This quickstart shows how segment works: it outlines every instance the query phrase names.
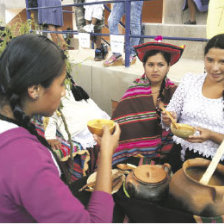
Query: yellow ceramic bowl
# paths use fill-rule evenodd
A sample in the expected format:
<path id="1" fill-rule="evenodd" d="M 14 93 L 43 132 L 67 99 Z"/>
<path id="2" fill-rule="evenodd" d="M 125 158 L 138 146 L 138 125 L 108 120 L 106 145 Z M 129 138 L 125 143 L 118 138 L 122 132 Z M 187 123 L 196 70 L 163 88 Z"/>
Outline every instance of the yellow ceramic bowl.
<path id="1" fill-rule="evenodd" d="M 101 119 L 96 119 L 88 121 L 87 125 L 89 130 L 92 134 L 97 134 L 95 135 L 102 136 L 103 134 L 103 128 L 104 126 L 108 126 L 109 128 L 110 133 L 113 133 L 115 126 L 115 122 L 113 120 Z"/>
<path id="2" fill-rule="evenodd" d="M 173 125 L 172 123 L 171 126 L 171 130 L 173 134 L 181 138 L 187 138 L 191 135 L 194 135 L 195 131 L 195 128 L 187 124 L 177 123 L 178 128 L 176 129 Z"/>

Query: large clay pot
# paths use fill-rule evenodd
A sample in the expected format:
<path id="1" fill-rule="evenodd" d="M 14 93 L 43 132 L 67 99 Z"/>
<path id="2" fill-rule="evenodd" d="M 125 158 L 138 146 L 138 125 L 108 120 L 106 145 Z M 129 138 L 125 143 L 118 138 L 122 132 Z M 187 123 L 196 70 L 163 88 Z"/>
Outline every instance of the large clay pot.
<path id="1" fill-rule="evenodd" d="M 169 164 L 165 163 L 164 165 L 143 165 L 139 166 L 129 173 L 126 179 L 125 186 L 126 189 L 130 197 L 142 199 L 146 199 L 150 201 L 158 201 L 162 200 L 165 195 L 168 195 L 168 189 L 169 185 L 171 168 Z"/>
<path id="2" fill-rule="evenodd" d="M 173 176 L 169 186 L 169 192 L 172 199 L 174 199 L 173 203 L 177 203 L 175 205 L 193 214 L 204 216 L 216 216 L 224 214 L 224 165 L 219 164 L 215 172 L 207 185 L 201 184 L 199 181 L 209 165 L 210 161 L 205 159 L 200 158 L 196 158 L 185 161 L 181 169 L 176 172 Z"/>

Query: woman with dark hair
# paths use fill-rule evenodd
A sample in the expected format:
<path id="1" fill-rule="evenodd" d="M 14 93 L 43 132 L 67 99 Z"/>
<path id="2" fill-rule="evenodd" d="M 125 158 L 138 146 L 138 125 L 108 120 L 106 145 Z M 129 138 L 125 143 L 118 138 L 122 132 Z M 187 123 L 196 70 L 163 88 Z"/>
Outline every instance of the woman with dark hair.
<path id="1" fill-rule="evenodd" d="M 111 174 L 112 154 L 119 138 L 120 131 L 117 124 L 113 136 L 106 127 L 102 139 L 96 138 L 101 145 L 100 154 L 98 162 L 97 177 L 95 190 L 92 194 L 88 207 L 85 209 L 83 205 L 73 196 L 68 187 L 60 178 L 63 171 L 46 140 L 38 135 L 34 126 L 30 121 L 31 117 L 37 114 L 47 116 L 51 116 L 59 106 L 61 98 L 65 93 L 65 87 L 64 83 L 66 76 L 65 56 L 62 50 L 46 37 L 29 34 L 20 36 L 13 39 L 8 45 L 0 57 L 0 167 L 1 171 L 0 178 L 0 218 L 1 222 L 57 222 L 65 223 L 70 222 L 111 222 L 113 211 L 113 200 L 111 194 Z"/>
<path id="2" fill-rule="evenodd" d="M 174 171 L 175 171 L 181 168 L 184 161 L 191 158 L 202 157 L 211 160 L 215 154 L 217 149 L 224 138 L 224 112 L 223 114 L 224 102 L 224 34 L 220 34 L 209 40 L 205 48 L 204 55 L 205 73 L 200 75 L 190 74 L 186 74 L 175 92 L 167 108 L 167 110 L 171 111 L 174 117 L 180 123 L 188 124 L 195 127 L 197 130 L 196 134 L 186 139 L 183 139 L 173 135 L 174 145 L 169 156 L 169 162 L 172 166 Z M 170 123 L 170 119 L 163 113 L 162 119 L 164 124 L 169 127 Z M 220 162 L 224 163 L 224 157 L 223 155 Z"/>
<path id="3" fill-rule="evenodd" d="M 145 70 L 144 75 L 140 78 L 135 80 L 133 84 L 128 89 L 123 96 L 120 101 L 112 116 L 112 119 L 119 123 L 121 130 L 121 135 L 118 148 L 117 148 L 113 157 L 113 165 L 134 156 L 140 154 L 146 157 L 155 158 L 159 157 L 161 152 L 166 153 L 171 147 L 171 143 L 169 133 L 162 130 L 160 123 L 160 111 L 159 107 L 162 105 L 166 107 L 176 88 L 176 86 L 167 78 L 167 74 L 171 65 L 175 64 L 179 59 L 183 51 L 183 48 L 169 44 L 158 42 L 150 42 L 135 46 L 135 48 L 137 55 L 142 62 Z"/>

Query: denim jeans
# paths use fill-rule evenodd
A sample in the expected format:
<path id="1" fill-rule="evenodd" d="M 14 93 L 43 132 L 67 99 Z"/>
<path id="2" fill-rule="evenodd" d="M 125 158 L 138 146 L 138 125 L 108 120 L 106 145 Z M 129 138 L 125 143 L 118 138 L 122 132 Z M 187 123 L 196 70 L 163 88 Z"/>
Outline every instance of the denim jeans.
<path id="1" fill-rule="evenodd" d="M 142 11 L 143 1 L 132 1 L 131 3 L 130 22 L 130 30 L 132 35 L 141 35 L 141 19 Z M 110 33 L 115 35 L 118 34 L 119 34 L 118 25 L 121 19 L 125 12 L 125 3 L 121 2 L 123 3 L 114 3 L 113 8 L 108 19 L 108 22 Z M 133 55 L 131 56 L 136 55 L 134 48 L 132 47 L 139 44 L 140 38 L 131 38 L 130 41 L 130 54 Z M 117 52 L 112 52 L 115 53 Z"/>

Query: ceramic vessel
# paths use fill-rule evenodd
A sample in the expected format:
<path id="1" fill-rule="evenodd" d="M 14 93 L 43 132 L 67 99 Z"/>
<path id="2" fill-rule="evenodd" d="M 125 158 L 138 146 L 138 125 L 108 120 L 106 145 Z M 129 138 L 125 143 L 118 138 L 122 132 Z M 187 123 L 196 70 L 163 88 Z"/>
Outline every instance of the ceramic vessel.
<path id="1" fill-rule="evenodd" d="M 163 200 L 164 196 L 168 194 L 168 190 L 170 178 L 171 168 L 169 164 L 165 163 L 164 165 L 143 165 L 139 166 L 131 172 L 128 175 L 126 179 L 125 186 L 126 189 L 130 197 L 141 199 L 146 199 L 152 201 L 158 201 Z"/>
<path id="2" fill-rule="evenodd" d="M 169 193 L 175 204 L 180 208 L 193 214 L 203 216 L 208 216 L 212 217 L 224 214 L 224 166 L 219 164 L 215 172 L 207 185 L 202 184 L 199 182 L 202 176 L 205 172 L 210 162 L 211 161 L 204 159 L 200 158 L 196 158 L 185 161 L 181 169 L 176 172 L 173 176 L 169 186 Z"/>
<path id="3" fill-rule="evenodd" d="M 115 122 L 113 120 L 101 119 L 93 119 L 95 120 L 91 120 L 87 122 L 87 126 L 89 130 L 92 134 L 95 134 L 101 137 L 103 134 L 103 128 L 104 126 L 108 126 L 110 133 L 112 134 L 115 128 Z"/>
<path id="4" fill-rule="evenodd" d="M 196 131 L 195 128 L 187 124 L 177 123 L 177 127 L 179 128 L 175 128 L 173 124 L 171 124 L 171 132 L 175 135 L 181 138 L 187 138 L 191 135 L 194 135 L 195 131 Z"/>

